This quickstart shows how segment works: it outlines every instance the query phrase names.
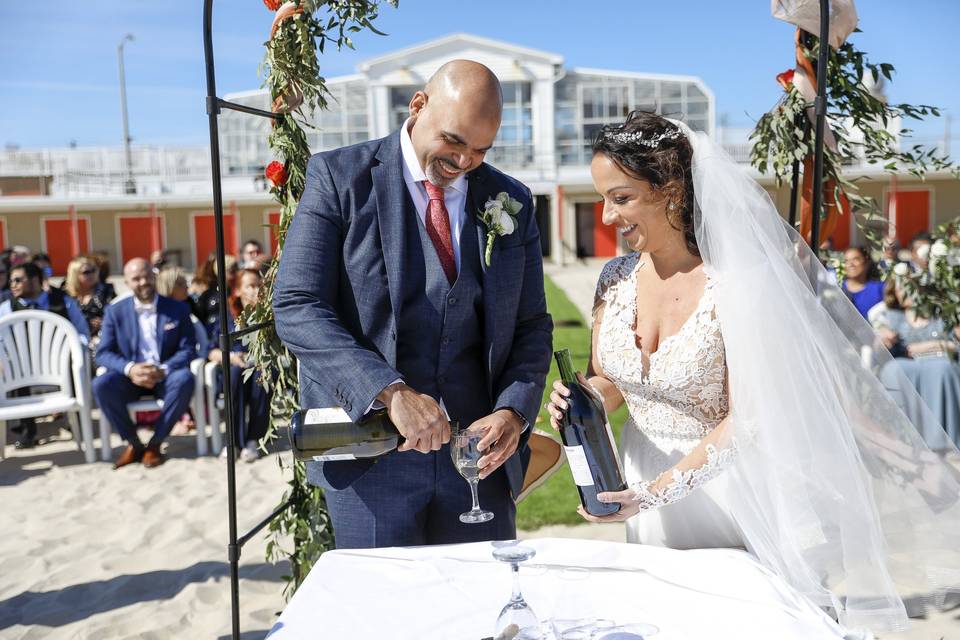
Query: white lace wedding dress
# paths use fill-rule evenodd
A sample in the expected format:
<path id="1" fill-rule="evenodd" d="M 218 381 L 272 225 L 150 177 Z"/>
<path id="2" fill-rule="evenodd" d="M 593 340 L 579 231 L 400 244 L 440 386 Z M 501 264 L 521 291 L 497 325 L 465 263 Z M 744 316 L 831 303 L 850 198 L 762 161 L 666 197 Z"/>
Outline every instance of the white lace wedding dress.
<path id="1" fill-rule="evenodd" d="M 630 416 L 623 428 L 620 449 L 628 485 L 654 480 L 686 456 L 727 416 L 728 406 L 724 345 L 713 303 L 713 283 L 709 278 L 698 306 L 676 334 L 664 338 L 646 363 L 635 341 L 635 326 L 637 297 L 636 274 L 641 262 L 636 253 L 611 260 L 603 269 L 598 285 L 594 318 L 601 314 L 596 353 L 604 374 L 623 394 Z M 664 505 L 643 511 L 627 521 L 627 541 L 680 549 L 730 547 L 745 547 L 742 535 L 724 503 L 728 479 L 721 472 L 735 453 L 735 447 L 720 449 L 707 445 L 705 458 L 673 474 L 671 486 L 656 499 Z"/>

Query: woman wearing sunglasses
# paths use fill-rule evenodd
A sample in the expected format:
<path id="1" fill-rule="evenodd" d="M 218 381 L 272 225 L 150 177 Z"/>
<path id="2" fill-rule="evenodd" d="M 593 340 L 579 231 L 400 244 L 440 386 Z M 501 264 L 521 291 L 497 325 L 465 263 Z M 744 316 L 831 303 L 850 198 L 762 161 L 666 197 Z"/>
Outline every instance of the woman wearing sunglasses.
<path id="1" fill-rule="evenodd" d="M 99 332 L 106 307 L 113 297 L 101 281 L 98 265 L 90 256 L 78 256 L 69 263 L 63 286 L 63 290 L 76 300 L 89 325 L 90 331 L 90 350 L 95 350 L 99 340 Z"/>

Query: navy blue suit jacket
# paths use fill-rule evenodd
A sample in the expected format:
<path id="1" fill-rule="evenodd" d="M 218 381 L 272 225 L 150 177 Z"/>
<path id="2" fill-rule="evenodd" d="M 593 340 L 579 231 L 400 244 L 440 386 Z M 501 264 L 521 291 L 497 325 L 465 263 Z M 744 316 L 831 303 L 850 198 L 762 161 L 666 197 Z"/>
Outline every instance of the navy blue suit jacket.
<path id="1" fill-rule="evenodd" d="M 308 164 L 306 188 L 287 234 L 273 296 L 277 333 L 300 361 L 301 407 L 341 406 L 355 421 L 361 417 L 382 389 L 403 375 L 396 369 L 397 317 L 402 301 L 404 266 L 407 261 L 405 201 L 408 197 L 403 177 L 399 130 L 388 137 L 314 155 Z M 488 388 L 484 390 L 493 400 L 493 408 L 511 407 L 533 422 L 537 416 L 550 360 L 553 324 L 546 308 L 540 243 L 531 192 L 521 183 L 484 163 L 468 175 L 467 215 L 477 215 L 486 201 L 504 190 L 523 204 L 515 233 L 496 238 L 489 267 L 481 260 L 483 270 L 484 330 L 483 354 Z M 518 492 L 523 472 L 519 454 L 504 464 L 513 489 Z M 486 251 L 486 227 L 477 225 L 480 256 Z M 521 443 L 524 448 L 529 429 Z"/>
<path id="2" fill-rule="evenodd" d="M 121 373 L 129 362 L 140 362 L 139 337 L 139 323 L 132 296 L 107 306 L 100 333 L 100 342 L 96 352 L 95 359 L 97 365 Z M 195 331 L 191 322 L 189 309 L 186 304 L 163 296 L 157 296 L 157 342 L 161 363 L 172 369 L 187 368 L 196 355 Z"/>

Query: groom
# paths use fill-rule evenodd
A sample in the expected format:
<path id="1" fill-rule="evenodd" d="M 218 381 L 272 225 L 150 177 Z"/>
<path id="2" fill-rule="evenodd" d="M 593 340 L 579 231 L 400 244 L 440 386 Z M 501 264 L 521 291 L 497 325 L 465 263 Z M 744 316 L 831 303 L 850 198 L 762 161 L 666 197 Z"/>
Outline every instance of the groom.
<path id="1" fill-rule="evenodd" d="M 376 460 L 309 463 L 308 479 L 324 488 L 338 548 L 439 544 L 515 537 L 515 505 L 529 453 L 526 443 L 539 406 L 550 359 L 552 322 L 545 305 L 540 245 L 531 194 L 525 186 L 482 162 L 500 127 L 502 104 L 501 84 L 489 69 L 475 61 L 455 60 L 441 67 L 409 104 L 410 119 L 389 137 L 315 155 L 309 163 L 305 191 L 286 237 L 273 298 L 277 333 L 300 361 L 301 407 L 340 406 L 356 421 L 373 408 L 385 407 L 406 442 L 400 449 Z M 485 431 L 479 488 L 481 506 L 496 515 L 484 524 L 462 524 L 457 516 L 471 507 L 469 485 L 457 474 L 449 454 L 450 420 Z M 522 204 L 512 232 L 494 236 L 489 266 L 484 260 L 489 230 L 478 216 L 501 191 Z"/>

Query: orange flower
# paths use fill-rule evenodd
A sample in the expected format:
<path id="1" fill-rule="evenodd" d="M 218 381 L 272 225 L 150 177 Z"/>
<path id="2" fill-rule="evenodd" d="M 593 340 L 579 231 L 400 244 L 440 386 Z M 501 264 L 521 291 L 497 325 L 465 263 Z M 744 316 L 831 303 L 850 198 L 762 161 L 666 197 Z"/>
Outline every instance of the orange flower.
<path id="1" fill-rule="evenodd" d="M 272 11 L 276 11 L 281 5 L 281 0 L 263 0 L 264 4 L 268 9 Z"/>
<path id="2" fill-rule="evenodd" d="M 265 168 L 265 177 L 271 182 L 274 187 L 281 187 L 287 182 L 287 175 L 283 163 L 277 161 L 273 161 Z"/>
<path id="3" fill-rule="evenodd" d="M 781 73 L 776 76 L 776 79 L 785 91 L 789 91 L 791 86 L 792 86 L 795 73 L 795 69 L 789 69 Z"/>

